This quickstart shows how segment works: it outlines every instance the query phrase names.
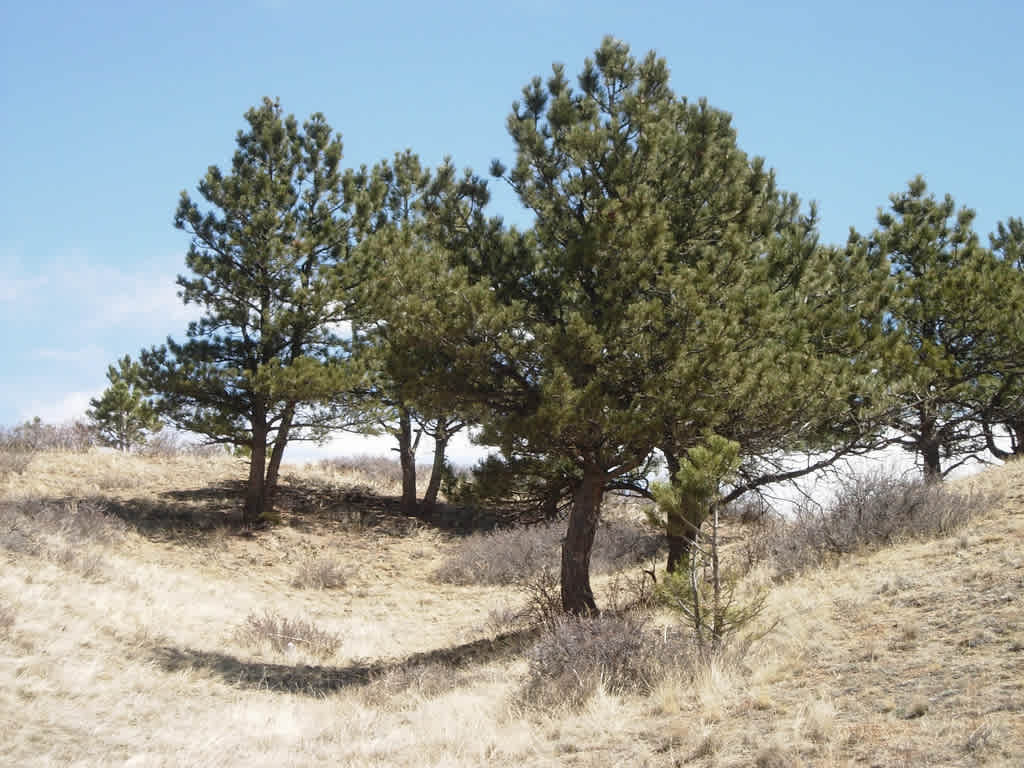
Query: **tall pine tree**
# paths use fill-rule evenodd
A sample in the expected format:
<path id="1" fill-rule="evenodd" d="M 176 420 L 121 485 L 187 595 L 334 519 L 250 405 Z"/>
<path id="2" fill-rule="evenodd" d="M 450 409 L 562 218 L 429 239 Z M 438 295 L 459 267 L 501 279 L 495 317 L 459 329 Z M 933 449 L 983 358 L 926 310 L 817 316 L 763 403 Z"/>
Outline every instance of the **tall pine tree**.
<path id="1" fill-rule="evenodd" d="M 999 369 L 998 353 L 990 337 L 1000 324 L 999 313 L 1006 299 L 1004 273 L 990 252 L 981 247 L 973 229 L 974 211 L 958 206 L 949 194 L 940 199 L 928 193 L 924 179 L 919 176 L 909 182 L 906 192 L 890 196 L 890 210 L 879 210 L 878 227 L 865 243 L 875 259 L 888 264 L 897 289 L 884 317 L 885 333 L 896 342 L 885 359 L 883 374 L 891 383 L 891 393 L 898 399 L 890 423 L 899 434 L 893 441 L 919 457 L 926 480 L 935 481 L 986 449 L 977 408 L 977 388 L 988 375 Z M 859 237 L 853 232 L 851 239 L 855 244 Z"/>
<path id="2" fill-rule="evenodd" d="M 763 162 L 740 151 L 728 115 L 702 102 L 692 104 L 670 91 L 667 64 L 652 53 L 637 61 L 623 43 L 607 37 L 572 87 L 558 64 L 547 81 L 534 77 L 507 121 L 518 155 L 510 170 L 496 163 L 493 172 L 506 180 L 536 217 L 532 231 L 496 237 L 484 271 L 469 262 L 437 279 L 453 297 L 443 313 L 423 295 L 393 325 L 436 329 L 425 342 L 433 354 L 423 374 L 428 390 L 458 392 L 461 401 L 487 405 L 482 440 L 501 447 L 504 454 L 550 462 L 557 479 L 570 481 L 572 502 L 562 556 L 562 599 L 566 611 L 584 613 L 597 610 L 589 580 L 590 555 L 605 492 L 646 465 L 656 448 L 682 456 L 711 430 L 745 421 L 755 425 L 742 434 L 760 453 L 806 443 L 849 416 L 852 395 L 864 385 L 848 349 L 859 342 L 857 324 L 864 311 L 847 311 L 841 297 L 858 304 L 864 297 L 849 283 L 838 291 L 830 281 L 847 267 L 828 264 L 835 254 L 816 247 L 813 216 L 802 214 L 797 198 L 779 191 Z"/>
<path id="3" fill-rule="evenodd" d="M 988 450 L 997 458 L 1007 460 L 1024 456 L 1024 314 L 1019 310 L 1024 304 L 1024 219 L 1010 218 L 1005 222 L 998 222 L 996 232 L 990 235 L 990 246 L 1003 270 L 1005 287 L 997 320 L 1000 327 L 989 335 L 996 363 L 981 383 L 978 408 Z M 1005 441 L 999 441 L 1000 430 Z"/>
<path id="4" fill-rule="evenodd" d="M 353 337 L 355 360 L 362 372 L 362 382 L 353 405 L 363 410 L 371 426 L 396 437 L 402 474 L 402 510 L 411 515 L 418 509 L 416 486 L 416 451 L 424 433 L 434 441 L 434 462 L 422 505 L 429 509 L 436 504 L 443 473 L 448 442 L 466 425 L 466 419 L 430 402 L 408 361 L 410 350 L 396 350 L 392 340 L 392 325 L 384 318 L 400 313 L 411 291 L 405 287 L 429 278 L 423 271 L 442 268 L 431 260 L 415 257 L 420 249 L 442 256 L 463 247 L 487 227 L 481 210 L 488 200 L 487 184 L 469 171 L 459 174 L 448 158 L 435 171 L 424 167 L 417 156 L 408 149 L 377 165 L 366 177 L 360 196 L 360 207 L 368 212 L 369 235 L 360 247 L 366 260 L 373 264 L 374 279 L 361 285 Z"/>
<path id="5" fill-rule="evenodd" d="M 322 438 L 339 417 L 329 405 L 333 396 L 345 388 L 345 346 L 340 335 L 350 314 L 348 295 L 362 277 L 352 258 L 351 222 L 345 192 L 346 176 L 341 169 L 342 141 L 318 112 L 301 126 L 292 115 L 284 115 L 278 102 L 266 99 L 244 115 L 249 127 L 238 133 L 230 172 L 211 166 L 197 188 L 209 208 L 205 211 L 184 191 L 173 221 L 192 238 L 185 262 L 193 274 L 178 279 L 183 301 L 201 306 L 204 316 L 189 325 L 186 342 L 169 341 L 142 354 L 148 387 L 160 394 L 159 406 L 165 417 L 180 428 L 204 435 L 209 441 L 241 447 L 250 454 L 250 467 L 243 517 L 248 523 L 272 510 L 282 456 L 289 440 Z"/>

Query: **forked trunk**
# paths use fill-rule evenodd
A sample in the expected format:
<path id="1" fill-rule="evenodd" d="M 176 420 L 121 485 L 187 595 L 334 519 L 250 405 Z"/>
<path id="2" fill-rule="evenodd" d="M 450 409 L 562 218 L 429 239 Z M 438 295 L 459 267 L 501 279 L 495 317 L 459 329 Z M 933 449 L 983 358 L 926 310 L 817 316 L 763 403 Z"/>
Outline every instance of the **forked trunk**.
<path id="1" fill-rule="evenodd" d="M 562 605 L 566 612 L 578 615 L 595 615 L 599 612 L 595 602 L 589 579 L 590 558 L 599 520 L 605 481 L 605 473 L 598 465 L 586 462 L 583 477 L 574 495 L 574 501 L 569 517 L 567 533 L 563 545 L 561 573 Z"/>
<path id="2" fill-rule="evenodd" d="M 269 516 L 273 509 L 273 505 L 277 494 L 279 473 L 284 451 L 294 417 L 295 407 L 294 403 L 289 403 L 284 410 L 270 456 L 269 463 L 267 467 L 261 514 L 265 517 Z"/>
<path id="3" fill-rule="evenodd" d="M 446 447 L 449 440 L 442 428 L 435 438 L 435 448 L 431 476 L 423 500 L 423 506 L 428 511 L 434 508 L 436 504 L 444 472 Z"/>

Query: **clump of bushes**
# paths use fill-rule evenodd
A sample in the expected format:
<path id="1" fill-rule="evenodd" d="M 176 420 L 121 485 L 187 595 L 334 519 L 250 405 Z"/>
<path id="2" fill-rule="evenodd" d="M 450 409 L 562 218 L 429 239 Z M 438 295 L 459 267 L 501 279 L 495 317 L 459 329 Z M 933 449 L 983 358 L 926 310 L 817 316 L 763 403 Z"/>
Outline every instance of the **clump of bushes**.
<path id="1" fill-rule="evenodd" d="M 95 445 L 95 435 L 88 425 L 79 421 L 56 425 L 43 422 L 37 417 L 12 428 L 0 427 L 0 453 L 14 453 L 29 454 L 42 451 L 59 451 L 83 453 Z"/>
<path id="2" fill-rule="evenodd" d="M 166 458 L 187 457 L 210 458 L 224 457 L 231 450 L 222 444 L 211 444 L 191 441 L 170 429 L 166 428 L 147 436 L 145 442 L 138 446 L 137 453 L 142 456 L 153 458 Z"/>
<path id="3" fill-rule="evenodd" d="M 676 633 L 651 630 L 638 615 L 628 614 L 593 617 L 563 616 L 545 630 L 528 653 L 528 669 L 521 695 L 523 702 L 543 707 L 562 705 L 578 707 L 600 689 L 617 694 L 648 694 L 664 676 L 667 669 L 686 661 L 686 646 Z"/>
<path id="4" fill-rule="evenodd" d="M 340 635 L 322 629 L 307 619 L 284 617 L 275 612 L 267 611 L 262 614 L 251 613 L 236 632 L 237 640 L 256 648 L 267 647 L 278 653 L 301 650 L 318 658 L 325 659 L 332 657 L 341 646 L 342 640 Z"/>
<path id="5" fill-rule="evenodd" d="M 434 578 L 441 582 L 460 585 L 480 584 L 497 585 L 513 585 L 550 569 L 558 570 L 561 554 L 561 541 L 564 534 L 564 524 L 556 522 L 511 528 L 487 533 L 476 533 L 462 539 L 442 565 L 434 572 Z M 596 535 L 591 561 L 593 572 L 607 572 L 640 562 L 656 554 L 661 546 L 663 537 L 648 527 L 634 521 L 612 520 L 602 522 Z"/>

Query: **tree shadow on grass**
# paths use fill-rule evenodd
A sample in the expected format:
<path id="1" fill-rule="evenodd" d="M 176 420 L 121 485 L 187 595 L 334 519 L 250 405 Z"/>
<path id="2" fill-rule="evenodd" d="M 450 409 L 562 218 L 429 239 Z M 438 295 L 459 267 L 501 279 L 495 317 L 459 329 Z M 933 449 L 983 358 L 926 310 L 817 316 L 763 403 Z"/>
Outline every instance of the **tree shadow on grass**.
<path id="1" fill-rule="evenodd" d="M 160 669 L 172 673 L 188 670 L 209 671 L 228 683 L 242 688 L 320 696 L 350 688 L 369 685 L 375 680 L 394 672 L 412 672 L 439 665 L 452 669 L 461 669 L 520 654 L 539 636 L 539 628 L 530 628 L 506 633 L 491 639 L 483 639 L 447 648 L 414 654 L 400 660 L 337 667 L 276 664 L 242 660 L 229 654 L 170 646 L 157 647 L 153 651 L 153 660 Z"/>
<path id="2" fill-rule="evenodd" d="M 280 520 L 243 525 L 241 515 L 246 485 L 244 480 L 230 480 L 202 487 L 166 490 L 154 495 L 129 496 L 123 493 L 99 492 L 88 499 L 98 503 L 106 514 L 121 521 L 130 529 L 152 540 L 202 546 L 225 534 L 257 536 L 263 531 L 281 525 L 307 531 L 365 532 L 394 537 L 405 537 L 424 527 L 462 534 L 494 528 L 494 519 L 488 511 L 440 504 L 430 511 L 418 510 L 415 516 L 403 515 L 399 498 L 380 494 L 365 486 L 338 486 L 319 482 L 281 483 L 275 503 L 275 513 Z M 40 501 L 57 505 L 77 501 L 70 498 L 51 498 Z"/>

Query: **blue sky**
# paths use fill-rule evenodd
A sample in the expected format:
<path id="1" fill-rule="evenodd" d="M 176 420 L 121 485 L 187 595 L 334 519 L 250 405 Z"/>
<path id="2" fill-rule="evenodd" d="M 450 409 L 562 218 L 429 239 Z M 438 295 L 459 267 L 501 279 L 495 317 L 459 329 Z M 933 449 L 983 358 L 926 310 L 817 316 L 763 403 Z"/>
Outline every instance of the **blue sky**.
<path id="1" fill-rule="evenodd" d="M 457 164 L 486 172 L 491 158 L 513 159 L 504 119 L 524 84 L 559 60 L 574 74 L 606 33 L 627 41 L 638 55 L 653 48 L 670 63 L 675 92 L 731 111 L 744 150 L 766 157 L 784 188 L 820 202 L 823 240 L 840 243 L 851 225 L 869 230 L 878 206 L 920 172 L 932 188 L 978 210 L 977 228 L 984 238 L 1002 218 L 1024 215 L 1020 129 L 1024 118 L 1023 5 L 1015 2 L 760 3 L 752 2 L 542 2 L 324 2 L 277 0 L 245 3 L 29 3 L 0 0 L 0 335 L 0 425 L 37 415 L 53 422 L 77 416 L 104 386 L 107 363 L 183 331 L 190 313 L 176 298 L 175 275 L 183 270 L 187 238 L 170 223 L 180 189 L 193 189 L 209 164 L 228 164 L 244 111 L 266 95 L 279 97 L 285 110 L 303 118 L 319 110 L 344 137 L 346 165 L 371 164 L 409 146 L 431 164 L 450 154 Z M 526 219 L 507 190 L 495 186 L 492 211 L 520 224 Z"/>

